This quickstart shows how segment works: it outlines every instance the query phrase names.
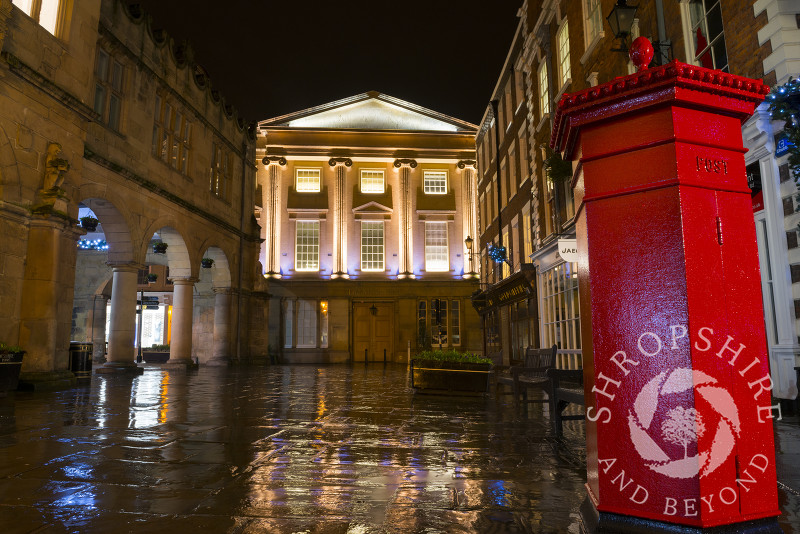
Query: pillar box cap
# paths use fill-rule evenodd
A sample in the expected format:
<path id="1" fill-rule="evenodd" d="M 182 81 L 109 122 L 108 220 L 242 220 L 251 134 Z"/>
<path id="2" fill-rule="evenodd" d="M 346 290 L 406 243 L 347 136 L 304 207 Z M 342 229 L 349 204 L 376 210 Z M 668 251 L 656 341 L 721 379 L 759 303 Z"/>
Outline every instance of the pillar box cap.
<path id="1" fill-rule="evenodd" d="M 550 147 L 564 154 L 565 159 L 571 159 L 578 133 L 581 127 L 592 123 L 650 107 L 665 105 L 678 105 L 711 111 L 721 114 L 735 117 L 743 122 L 752 115 L 757 105 L 763 101 L 770 88 L 761 81 L 684 63 L 675 60 L 668 64 L 614 79 L 609 82 L 574 93 L 565 94 L 558 102 L 553 120 Z"/>

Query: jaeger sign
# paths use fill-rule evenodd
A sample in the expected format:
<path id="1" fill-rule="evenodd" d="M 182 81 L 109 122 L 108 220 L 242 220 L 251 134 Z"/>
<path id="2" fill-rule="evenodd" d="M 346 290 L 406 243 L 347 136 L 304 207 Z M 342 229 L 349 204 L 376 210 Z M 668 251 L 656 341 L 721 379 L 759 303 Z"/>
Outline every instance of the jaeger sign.
<path id="1" fill-rule="evenodd" d="M 669 522 L 701 528 L 736 524 L 742 533 L 753 526 L 776 532 L 777 496 L 771 419 L 780 417 L 779 407 L 770 405 L 772 382 L 768 370 L 754 221 L 743 155 L 741 124 L 769 90 L 761 82 L 675 62 L 562 97 L 555 118 L 551 145 L 570 159 L 580 153 L 579 173 L 574 179 L 578 249 L 582 251 L 578 265 L 587 410 L 587 459 L 589 506 L 581 509 L 588 530 L 627 531 L 621 525 L 635 516 L 637 528 L 652 532 L 669 530 Z"/>

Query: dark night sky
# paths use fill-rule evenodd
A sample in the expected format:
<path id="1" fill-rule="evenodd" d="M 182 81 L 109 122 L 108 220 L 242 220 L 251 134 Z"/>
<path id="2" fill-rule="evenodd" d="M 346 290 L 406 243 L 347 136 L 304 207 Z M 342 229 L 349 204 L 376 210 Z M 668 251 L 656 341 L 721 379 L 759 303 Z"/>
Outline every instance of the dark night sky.
<path id="1" fill-rule="evenodd" d="M 213 84 L 246 120 L 263 120 L 371 90 L 376 90 L 476 124 L 482 116 L 505 59 L 519 19 L 515 16 L 523 0 L 311 0 L 228 0 L 224 1 L 136 0 L 152 16 L 155 28 L 163 28 L 177 41 L 189 40 L 195 52 L 195 61 L 208 71 Z"/>

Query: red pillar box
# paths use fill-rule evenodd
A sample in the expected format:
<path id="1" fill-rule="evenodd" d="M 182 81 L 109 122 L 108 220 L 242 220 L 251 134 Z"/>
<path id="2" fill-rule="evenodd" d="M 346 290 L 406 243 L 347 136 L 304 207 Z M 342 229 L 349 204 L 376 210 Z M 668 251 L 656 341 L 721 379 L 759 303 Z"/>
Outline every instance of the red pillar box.
<path id="1" fill-rule="evenodd" d="M 590 531 L 674 531 L 680 525 L 701 528 L 736 524 L 738 529 L 779 532 L 772 418 L 780 413 L 772 406 L 755 231 L 745 167 L 741 126 L 769 90 L 759 81 L 676 62 L 562 97 L 558 105 L 550 145 L 578 164 L 572 185 L 575 190 L 587 420 L 588 499 L 581 512 Z"/>

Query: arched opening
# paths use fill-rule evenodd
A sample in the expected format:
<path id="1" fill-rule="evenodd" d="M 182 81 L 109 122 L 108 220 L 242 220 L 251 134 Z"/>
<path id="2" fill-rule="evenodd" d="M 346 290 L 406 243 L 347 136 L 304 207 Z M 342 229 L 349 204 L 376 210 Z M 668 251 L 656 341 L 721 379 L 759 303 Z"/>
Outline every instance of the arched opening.
<path id="1" fill-rule="evenodd" d="M 231 347 L 231 279 L 230 266 L 225 252 L 219 247 L 208 246 L 201 258 L 198 281 L 195 287 L 193 335 L 193 354 L 200 364 L 223 365 L 230 361 Z"/>

